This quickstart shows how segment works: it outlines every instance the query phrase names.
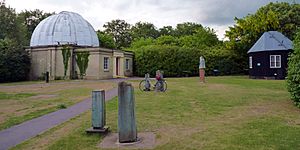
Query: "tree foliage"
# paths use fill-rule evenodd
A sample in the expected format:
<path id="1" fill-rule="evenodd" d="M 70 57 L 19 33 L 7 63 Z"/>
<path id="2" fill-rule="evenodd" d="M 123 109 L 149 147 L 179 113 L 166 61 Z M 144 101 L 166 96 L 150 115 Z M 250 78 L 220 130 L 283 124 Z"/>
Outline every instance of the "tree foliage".
<path id="1" fill-rule="evenodd" d="M 154 38 L 154 39 L 158 37 L 159 36 L 159 32 L 158 31 L 154 25 L 154 24 L 146 22 L 137 22 L 133 27 L 132 25 L 131 31 L 131 35 L 133 40 L 141 38 Z"/>
<path id="2" fill-rule="evenodd" d="M 288 63 L 288 68 L 287 83 L 288 91 L 290 92 L 291 98 L 294 102 L 296 106 L 300 108 L 300 73 L 299 75 L 300 69 L 300 34 L 300 30 L 299 30 L 295 39 L 294 40 L 294 50 L 292 54 L 290 55 Z"/>
<path id="3" fill-rule="evenodd" d="M 13 40 L 7 39 L 0 39 L 0 82 L 8 82 L 26 80 L 28 76 L 28 74 L 30 67 L 30 60 L 27 53 Z"/>
<path id="4" fill-rule="evenodd" d="M 179 40 L 180 46 L 187 47 L 201 48 L 214 46 L 219 44 L 220 43 L 214 30 L 207 27 L 208 28 L 201 28 L 194 31 L 196 32 L 191 35 L 188 35 L 180 37 Z"/>
<path id="5" fill-rule="evenodd" d="M 263 13 L 265 14 L 271 11 L 272 11 L 277 14 L 278 18 L 278 22 L 279 24 L 277 28 L 274 30 L 277 30 L 281 32 L 285 35 L 290 39 L 293 40 L 295 37 L 297 30 L 300 26 L 300 4 L 298 3 L 290 3 L 284 2 L 278 3 L 271 3 L 263 7 L 258 10 L 258 13 Z"/>
<path id="6" fill-rule="evenodd" d="M 18 23 L 17 15 L 14 9 L 7 7 L 6 6 L 3 2 L 1 5 L 0 3 L 0 39 L 9 39 L 14 40 L 18 43 L 17 44 L 21 45 L 25 43 L 24 39 L 24 35 L 23 33 L 25 29 L 19 21 Z"/>
<path id="7" fill-rule="evenodd" d="M 202 25 L 201 28 L 197 29 L 193 34 L 189 35 L 184 35 L 179 37 L 168 35 L 162 35 L 159 37 L 155 39 L 151 38 L 141 38 L 136 40 L 132 42 L 130 49 L 134 50 L 141 47 L 149 45 L 164 45 L 177 46 L 191 48 L 197 48 L 202 49 L 208 47 L 214 46 L 220 44 L 220 42 L 217 37 L 214 30 L 213 30 L 207 27 L 203 29 Z"/>
<path id="8" fill-rule="evenodd" d="M 25 34 L 26 36 L 27 41 L 26 44 L 29 45 L 29 42 L 32 34 L 37 25 L 44 19 L 51 15 L 55 14 L 53 13 L 44 13 L 42 10 L 36 9 L 32 11 L 30 10 L 25 10 L 18 14 L 18 19 L 21 24 L 25 26 L 26 31 L 22 34 Z"/>
<path id="9" fill-rule="evenodd" d="M 176 27 L 174 31 L 174 35 L 178 37 L 186 36 L 188 35 L 192 35 L 196 33 L 198 29 L 199 30 L 203 29 L 203 26 L 200 24 L 195 23 L 191 22 L 184 22 L 186 23 L 181 23 L 176 25 Z"/>
<path id="10" fill-rule="evenodd" d="M 106 33 L 99 30 L 98 29 L 97 34 L 99 41 L 100 47 L 108 48 L 113 49 L 114 49 L 116 48 L 116 44 L 112 35 Z"/>
<path id="11" fill-rule="evenodd" d="M 161 36 L 155 40 L 155 44 L 158 45 L 168 45 L 175 46 L 179 46 L 178 39 L 178 38 L 173 36 L 167 35 L 163 36 Z"/>
<path id="12" fill-rule="evenodd" d="M 30 66 L 30 61 L 27 52 L 22 48 L 26 42 L 24 35 L 25 27 L 18 21 L 16 12 L 13 8 L 7 7 L 4 3 L 0 3 L 0 82 L 4 82 L 19 81 L 27 79 Z"/>
<path id="13" fill-rule="evenodd" d="M 141 38 L 134 40 L 131 44 L 130 48 L 127 49 L 129 50 L 135 50 L 142 47 L 150 45 L 154 45 L 154 44 L 156 40 L 152 38 Z"/>
<path id="14" fill-rule="evenodd" d="M 189 47 L 202 47 L 202 45 L 211 46 L 215 45 L 219 42 L 214 30 L 208 27 L 204 27 L 200 24 L 189 22 L 181 23 L 177 25 L 175 29 L 171 26 L 165 26 L 157 30 L 154 24 L 146 22 L 138 22 L 133 26 L 130 25 L 123 20 L 116 19 L 118 20 L 113 20 L 104 25 L 105 29 L 104 31 L 106 35 L 111 35 L 116 43 L 116 48 L 121 48 L 132 49 L 146 41 L 149 43 L 151 40 L 149 39 L 155 40 L 155 43 L 159 45 L 173 45 Z M 105 36 L 103 37 L 102 32 L 98 30 L 98 36 L 101 44 L 101 39 L 104 39 L 104 43 L 107 41 Z"/>
<path id="15" fill-rule="evenodd" d="M 175 32 L 172 26 L 163 26 L 163 27 L 159 29 L 159 32 L 160 36 L 166 36 L 167 35 L 172 36 L 176 33 Z"/>
<path id="16" fill-rule="evenodd" d="M 108 22 L 102 26 L 105 28 L 104 32 L 113 36 L 116 43 L 116 47 L 119 48 L 125 47 L 129 47 L 132 40 L 132 38 L 130 32 L 130 24 L 129 24 L 124 20 L 117 19 L 115 20 L 110 21 L 112 22 Z"/>

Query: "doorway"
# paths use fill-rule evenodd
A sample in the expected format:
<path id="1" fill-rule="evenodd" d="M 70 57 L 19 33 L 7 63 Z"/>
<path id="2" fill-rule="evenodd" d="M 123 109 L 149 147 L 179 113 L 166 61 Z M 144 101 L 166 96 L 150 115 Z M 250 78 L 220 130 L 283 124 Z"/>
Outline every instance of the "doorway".
<path id="1" fill-rule="evenodd" d="M 116 74 L 118 77 L 120 73 L 119 68 L 120 70 L 120 58 L 118 57 L 116 57 Z"/>

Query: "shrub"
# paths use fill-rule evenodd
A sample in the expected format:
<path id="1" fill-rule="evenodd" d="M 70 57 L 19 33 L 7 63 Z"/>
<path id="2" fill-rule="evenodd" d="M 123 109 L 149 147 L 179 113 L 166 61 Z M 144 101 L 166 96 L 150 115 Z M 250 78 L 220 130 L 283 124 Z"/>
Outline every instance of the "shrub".
<path id="1" fill-rule="evenodd" d="M 233 60 L 233 56 L 231 55 L 230 51 L 221 49 L 217 47 L 211 48 L 206 48 L 200 49 L 183 47 L 166 45 L 150 45 L 146 46 L 134 50 L 135 54 L 135 74 L 139 76 L 144 76 L 145 73 L 149 73 L 153 76 L 156 70 L 163 70 L 165 76 L 173 77 L 178 76 L 185 76 L 187 72 L 191 75 L 198 75 L 199 71 L 199 57 L 203 55 L 206 60 L 206 69 L 207 74 L 212 74 L 213 69 L 218 69 L 222 75 L 225 74 L 231 74 L 236 72 L 236 65 Z"/>
<path id="2" fill-rule="evenodd" d="M 30 60 L 28 54 L 17 44 L 13 40 L 5 39 L 1 39 L 0 42 L 0 82 L 6 82 L 17 81 L 26 80 L 28 76 L 28 74 L 30 67 Z"/>
<path id="3" fill-rule="evenodd" d="M 67 107 L 63 102 L 62 104 L 58 104 L 57 107 L 59 109 L 66 109 Z"/>
<path id="4" fill-rule="evenodd" d="M 288 63 L 288 69 L 287 82 L 287 86 L 288 90 L 290 93 L 291 98 L 294 102 L 296 106 L 300 108 L 300 73 L 299 75 L 300 69 L 300 29 L 299 32 L 297 34 L 295 39 L 294 40 L 294 52 L 290 55 Z"/>

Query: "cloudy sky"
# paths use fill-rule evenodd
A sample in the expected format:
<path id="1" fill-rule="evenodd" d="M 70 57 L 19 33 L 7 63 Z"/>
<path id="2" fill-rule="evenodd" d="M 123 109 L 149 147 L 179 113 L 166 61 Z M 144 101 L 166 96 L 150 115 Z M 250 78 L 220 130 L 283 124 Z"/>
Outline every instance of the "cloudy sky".
<path id="1" fill-rule="evenodd" d="M 230 26 L 234 24 L 233 17 L 238 17 L 240 18 L 255 12 L 258 8 L 271 2 L 281 1 L 294 2 L 300 2 L 300 0 L 6 0 L 7 4 L 16 9 L 17 12 L 27 9 L 28 10 L 40 9 L 46 12 L 72 11 L 80 14 L 94 26 L 95 30 L 102 29 L 103 24 L 114 19 L 123 19 L 132 24 L 133 24 L 139 21 L 153 23 L 157 28 L 167 25 L 176 26 L 177 23 L 188 22 L 196 22 L 209 27 L 214 28 L 217 32 L 219 39 L 223 39 L 225 31 Z"/>

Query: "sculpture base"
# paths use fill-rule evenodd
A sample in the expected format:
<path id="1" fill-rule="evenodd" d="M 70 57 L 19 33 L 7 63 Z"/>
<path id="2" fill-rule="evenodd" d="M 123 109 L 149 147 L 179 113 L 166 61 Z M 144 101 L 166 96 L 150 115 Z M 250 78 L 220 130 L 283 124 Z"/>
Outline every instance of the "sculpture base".
<path id="1" fill-rule="evenodd" d="M 199 68 L 199 72 L 200 82 L 203 82 L 204 84 L 205 80 L 205 70 L 201 68 L 200 70 Z"/>
<path id="2" fill-rule="evenodd" d="M 109 127 L 106 126 L 102 128 L 94 128 L 92 127 L 86 130 L 87 133 L 105 133 L 109 131 Z"/>
<path id="3" fill-rule="evenodd" d="M 118 133 L 111 133 L 106 136 L 105 137 L 99 145 L 100 148 L 109 149 L 115 149 L 119 148 L 124 149 L 153 149 L 155 146 L 155 134 L 151 132 L 146 132 L 144 133 L 138 133 L 138 139 L 136 142 L 124 143 L 119 143 L 118 140 Z"/>

